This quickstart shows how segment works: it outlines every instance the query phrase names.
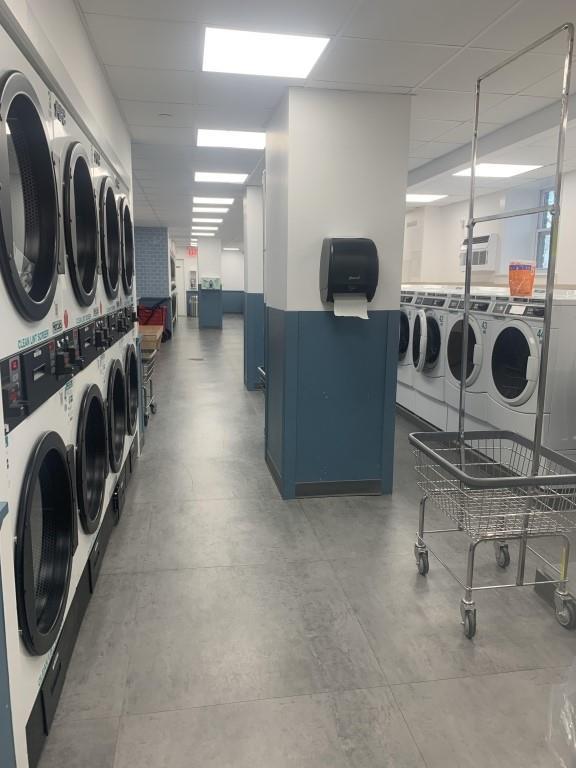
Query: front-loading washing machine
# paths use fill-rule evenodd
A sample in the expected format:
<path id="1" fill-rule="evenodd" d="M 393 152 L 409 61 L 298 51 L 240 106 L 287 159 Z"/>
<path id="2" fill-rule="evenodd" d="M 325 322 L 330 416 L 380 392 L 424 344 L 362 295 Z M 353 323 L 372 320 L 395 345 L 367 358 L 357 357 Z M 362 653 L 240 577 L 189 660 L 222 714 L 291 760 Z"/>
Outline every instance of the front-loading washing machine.
<path id="1" fill-rule="evenodd" d="M 413 413 L 439 430 L 445 430 L 447 425 L 447 411 L 444 388 L 445 370 L 445 357 L 444 353 L 448 302 L 448 294 L 437 291 L 431 291 L 417 295 L 414 303 L 415 311 L 412 327 L 411 353 L 413 368 Z"/>
<path id="2" fill-rule="evenodd" d="M 490 293 L 475 293 L 470 297 L 470 312 L 469 316 L 466 389 L 465 406 L 465 428 L 469 430 L 489 429 L 488 416 L 488 400 L 487 396 L 488 386 L 488 341 L 490 337 L 490 312 L 495 297 Z M 446 340 L 445 397 L 448 410 L 448 431 L 456 431 L 459 426 L 459 417 L 461 378 L 463 320 L 464 300 L 461 295 L 450 299 Z"/>
<path id="3" fill-rule="evenodd" d="M 537 405 L 540 358 L 544 327 L 544 298 L 523 299 L 517 298 L 498 299 L 493 305 L 489 352 L 488 399 L 488 422 L 495 428 L 512 430 L 528 438 L 533 438 Z M 576 451 L 576 394 L 574 388 L 574 371 L 576 364 L 576 345 L 573 328 L 576 324 L 576 294 L 557 291 L 554 296 L 543 429 L 543 445 L 566 454 Z"/>
<path id="4" fill-rule="evenodd" d="M 415 290 L 401 288 L 400 311 L 399 350 L 398 355 L 397 386 L 396 403 L 408 411 L 414 411 L 412 399 L 414 369 L 412 362 L 411 347 L 413 328 L 413 321 L 415 312 L 414 305 L 417 294 Z"/>
<path id="5" fill-rule="evenodd" d="M 0 336 L 0 360 L 19 349 L 50 337 L 62 326 L 62 312 L 58 277 L 59 263 L 59 214 L 57 181 L 52 160 L 48 115 L 50 102 L 48 89 L 30 72 L 11 71 L 0 76 L 0 237 L 0 304 L 3 308 L 3 327 Z"/>

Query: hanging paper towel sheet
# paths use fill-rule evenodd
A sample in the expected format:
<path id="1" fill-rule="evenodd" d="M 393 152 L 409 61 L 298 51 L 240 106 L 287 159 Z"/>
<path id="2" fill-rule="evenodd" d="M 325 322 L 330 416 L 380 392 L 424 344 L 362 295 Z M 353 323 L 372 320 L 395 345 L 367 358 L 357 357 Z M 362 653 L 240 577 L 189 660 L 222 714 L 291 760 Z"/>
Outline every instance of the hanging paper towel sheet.
<path id="1" fill-rule="evenodd" d="M 368 302 L 365 295 L 357 294 L 334 294 L 334 315 L 341 317 L 355 317 L 368 320 Z"/>

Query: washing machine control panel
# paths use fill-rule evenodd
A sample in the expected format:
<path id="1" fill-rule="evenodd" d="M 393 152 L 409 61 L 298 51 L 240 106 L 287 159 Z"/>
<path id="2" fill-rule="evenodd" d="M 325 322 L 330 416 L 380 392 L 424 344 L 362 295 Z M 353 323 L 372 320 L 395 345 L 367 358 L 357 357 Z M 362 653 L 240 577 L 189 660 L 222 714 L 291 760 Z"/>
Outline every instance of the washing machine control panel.
<path id="1" fill-rule="evenodd" d="M 0 377 L 6 434 L 16 427 L 70 381 L 80 371 L 92 362 L 133 328 L 133 308 L 127 308 L 68 331 L 24 352 L 0 361 Z"/>

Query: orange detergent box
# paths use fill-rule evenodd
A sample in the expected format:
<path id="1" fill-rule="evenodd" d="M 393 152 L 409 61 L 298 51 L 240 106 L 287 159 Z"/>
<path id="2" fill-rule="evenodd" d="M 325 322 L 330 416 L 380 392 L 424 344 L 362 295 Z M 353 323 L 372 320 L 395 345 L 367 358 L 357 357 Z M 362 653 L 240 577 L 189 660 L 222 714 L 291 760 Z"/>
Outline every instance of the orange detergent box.
<path id="1" fill-rule="evenodd" d="M 511 295 L 519 297 L 530 297 L 533 293 L 536 271 L 534 262 L 513 261 L 509 265 L 509 286 Z"/>

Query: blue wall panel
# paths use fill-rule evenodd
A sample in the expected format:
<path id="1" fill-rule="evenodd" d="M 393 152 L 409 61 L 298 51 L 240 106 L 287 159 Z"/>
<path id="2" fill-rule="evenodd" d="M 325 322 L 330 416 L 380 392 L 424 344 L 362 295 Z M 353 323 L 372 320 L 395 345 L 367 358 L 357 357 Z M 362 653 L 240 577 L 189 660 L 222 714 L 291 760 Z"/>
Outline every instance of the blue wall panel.
<path id="1" fill-rule="evenodd" d="M 336 318 L 331 312 L 285 312 L 269 309 L 266 349 L 267 375 L 267 458 L 274 468 L 277 481 L 284 497 L 349 493 L 391 493 L 393 478 L 395 393 L 399 317 L 397 311 L 370 312 L 369 322 L 354 318 Z"/>
<path id="2" fill-rule="evenodd" d="M 204 290 L 200 289 L 199 294 L 199 329 L 215 328 L 222 329 L 222 290 Z"/>
<path id="3" fill-rule="evenodd" d="M 244 291 L 237 291 L 223 290 L 222 292 L 223 310 L 224 314 L 243 314 L 244 310 Z"/>
<path id="4" fill-rule="evenodd" d="M 257 369 L 264 366 L 265 348 L 265 308 L 263 295 L 258 293 L 245 293 L 244 298 L 244 380 L 247 390 L 253 390 L 257 388 L 259 381 Z"/>

